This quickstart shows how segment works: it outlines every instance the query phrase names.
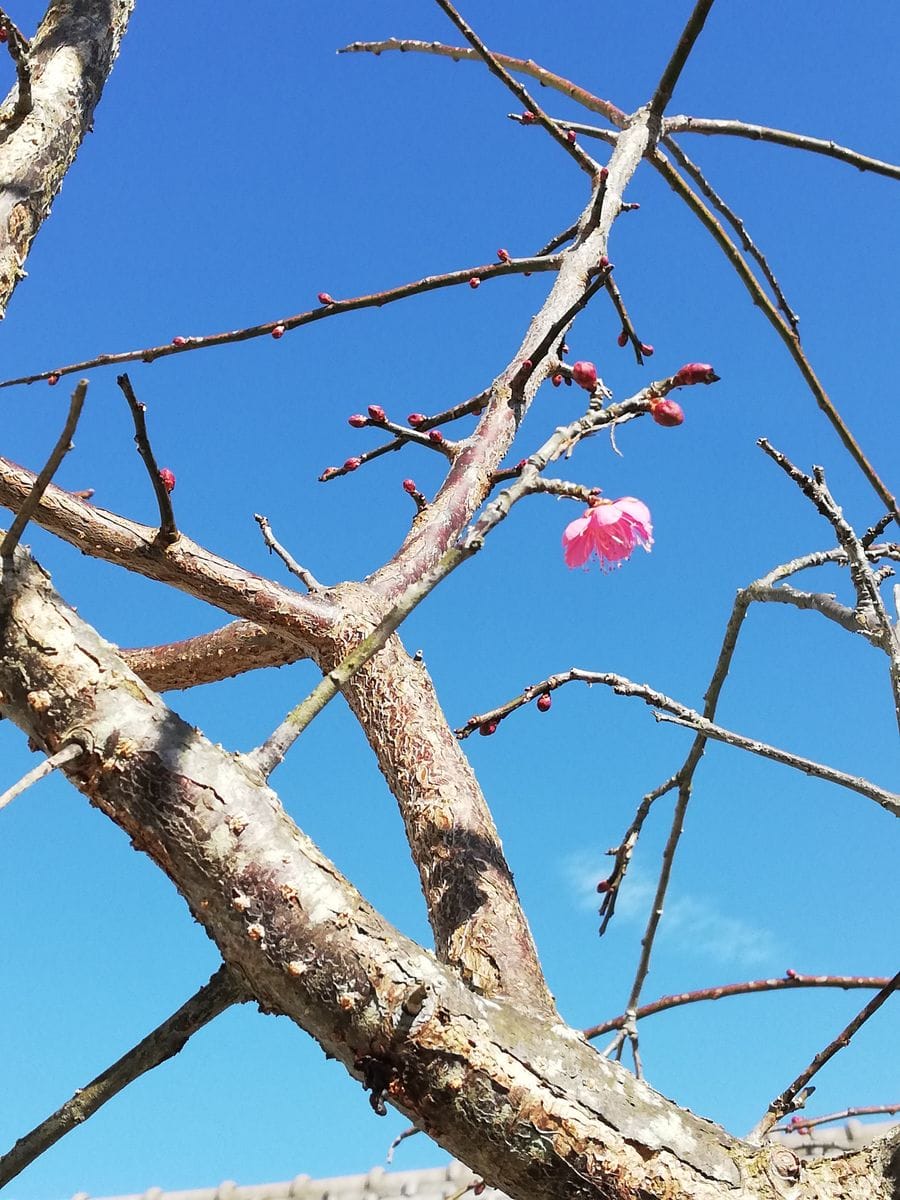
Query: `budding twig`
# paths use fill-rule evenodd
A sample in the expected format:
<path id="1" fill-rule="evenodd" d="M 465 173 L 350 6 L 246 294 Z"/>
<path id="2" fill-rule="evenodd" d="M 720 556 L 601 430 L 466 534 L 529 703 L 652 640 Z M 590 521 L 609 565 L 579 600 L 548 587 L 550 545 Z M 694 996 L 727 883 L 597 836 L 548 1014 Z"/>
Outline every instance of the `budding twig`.
<path id="1" fill-rule="evenodd" d="M 152 450 L 146 425 L 146 406 L 137 399 L 127 373 L 117 377 L 117 383 L 127 400 L 135 428 L 135 443 L 146 468 L 153 488 L 158 507 L 160 520 L 159 528 L 154 541 L 164 547 L 173 545 L 180 537 L 175 521 L 170 495 L 170 489 L 166 484 Z M 174 486 L 174 478 L 170 474 L 169 481 Z"/>
<path id="2" fill-rule="evenodd" d="M 433 275 L 393 288 L 344 300 L 334 300 L 290 317 L 277 318 L 257 325 L 209 335 L 181 337 L 170 343 L 123 352 L 102 354 L 81 362 L 54 368 L 30 375 L 0 381 L 0 388 L 32 383 L 93 368 L 139 361 L 147 363 L 169 356 L 236 343 L 273 334 L 277 328 L 287 331 L 334 316 L 367 308 L 377 307 L 442 288 L 467 284 L 473 277 L 482 280 L 504 275 L 558 270 L 562 256 L 557 256 L 519 259 L 470 267 L 440 275 Z"/>
<path id="3" fill-rule="evenodd" d="M 823 1125 L 862 1116 L 886 1114 L 891 1115 L 900 1112 L 900 1104 L 877 1105 L 850 1107 L 837 1112 L 814 1118 L 802 1118 L 794 1117 L 788 1124 L 778 1127 L 779 1132 L 807 1134 L 814 1128 Z"/>
<path id="4" fill-rule="evenodd" d="M 88 385 L 88 380 L 80 380 L 71 398 L 68 414 L 63 430 L 44 467 L 35 480 L 28 495 L 22 504 L 3 540 L 0 544 L 0 559 L 5 559 L 12 555 L 31 517 L 38 507 L 42 497 L 52 478 L 66 454 L 71 448 L 71 443 L 82 409 Z"/>
<path id="5" fill-rule="evenodd" d="M 822 1050 L 784 1091 L 771 1102 L 765 1115 L 746 1138 L 749 1142 L 758 1143 L 783 1116 L 801 1106 L 798 1101 L 805 1090 L 811 1079 L 836 1053 L 847 1045 L 858 1030 L 885 1002 L 900 984 L 899 971 L 863 1008 L 844 1028 L 831 1043 Z"/>
<path id="6" fill-rule="evenodd" d="M 268 518 L 260 514 L 254 514 L 254 519 L 259 526 L 266 545 L 270 551 L 278 555 L 291 573 L 301 580 L 311 593 L 322 590 L 322 585 L 310 571 L 300 565 L 280 543 L 274 538 Z"/>

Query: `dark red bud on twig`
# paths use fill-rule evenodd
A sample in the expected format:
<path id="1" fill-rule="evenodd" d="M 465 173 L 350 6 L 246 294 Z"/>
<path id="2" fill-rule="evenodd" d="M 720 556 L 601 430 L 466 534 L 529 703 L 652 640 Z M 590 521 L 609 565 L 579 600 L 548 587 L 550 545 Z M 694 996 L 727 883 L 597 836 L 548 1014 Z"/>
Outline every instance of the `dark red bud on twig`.
<path id="1" fill-rule="evenodd" d="M 602 269 L 608 268 L 610 265 L 610 261 L 606 255 L 604 255 L 599 258 L 599 267 Z"/>
<path id="2" fill-rule="evenodd" d="M 363 414 L 355 413 L 348 418 L 348 423 L 355 428 L 361 428 L 366 426 L 367 420 Z"/>
<path id="3" fill-rule="evenodd" d="M 650 409 L 652 419 L 659 425 L 665 427 L 674 427 L 682 424 L 685 418 L 683 410 L 677 402 L 668 398 L 651 400 Z"/>
<path id="4" fill-rule="evenodd" d="M 541 713 L 545 713 L 551 708 L 552 702 L 552 698 L 549 692 L 540 695 L 537 700 L 537 708 Z"/>
<path id="5" fill-rule="evenodd" d="M 596 887 L 597 892 L 601 894 L 611 891 L 612 883 L 610 879 L 604 879 L 599 881 Z"/>
<path id="6" fill-rule="evenodd" d="M 8 30 L 4 27 L 0 27 L 0 43 L 5 43 L 8 39 Z"/>
<path id="7" fill-rule="evenodd" d="M 522 112 L 521 119 L 522 123 L 526 124 L 530 124 L 536 122 L 536 118 L 535 114 L 529 111 Z"/>
<path id="8" fill-rule="evenodd" d="M 609 171 L 608 167 L 604 166 L 600 170 L 599 174 L 600 180 L 604 182 L 608 179 Z"/>
<path id="9" fill-rule="evenodd" d="M 442 444 L 444 441 L 444 437 L 440 430 L 435 430 L 428 431 L 428 437 L 434 444 Z"/>
<path id="10" fill-rule="evenodd" d="M 499 248 L 496 253 L 497 253 L 497 258 L 502 262 L 508 262 L 510 258 L 509 252 L 504 248 Z"/>
<path id="11" fill-rule="evenodd" d="M 533 363 L 531 359 L 526 359 L 522 361 L 522 368 L 529 371 L 533 368 Z"/>
<path id="12" fill-rule="evenodd" d="M 408 424 L 413 427 L 417 427 L 425 422 L 428 418 L 423 413 L 415 412 L 408 415 Z"/>
<path id="13" fill-rule="evenodd" d="M 492 735 L 496 732 L 498 724 L 496 721 L 488 721 L 483 723 L 479 727 L 479 733 L 483 736 L 488 736 Z"/>
<path id="14" fill-rule="evenodd" d="M 179 335 L 172 338 L 172 344 L 176 346 L 184 346 L 187 342 L 187 338 Z"/>
<path id="15" fill-rule="evenodd" d="M 368 412 L 369 416 L 373 421 L 384 422 L 387 420 L 386 413 L 382 406 L 376 404 L 368 405 Z"/>
<path id="16" fill-rule="evenodd" d="M 654 353 L 654 349 L 653 345 L 649 344 L 641 343 L 640 348 L 641 354 L 645 357 L 651 357 Z"/>
<path id="17" fill-rule="evenodd" d="M 285 326 L 282 324 L 278 324 L 273 328 L 271 336 L 276 340 L 277 340 L 284 336 L 285 330 Z"/>
<path id="18" fill-rule="evenodd" d="M 329 305 L 335 303 L 333 298 L 328 292 L 319 292 L 316 296 L 321 305 Z"/>
<path id="19" fill-rule="evenodd" d="M 354 456 L 347 459 L 343 465 L 345 471 L 349 472 L 354 471 L 360 466 L 362 461 L 360 457 Z"/>
<path id="20" fill-rule="evenodd" d="M 566 136 L 567 141 L 571 144 L 574 144 L 577 136 L 575 131 L 571 129 L 567 131 Z"/>
<path id="21" fill-rule="evenodd" d="M 627 330 L 623 329 L 620 333 L 617 338 L 617 343 L 619 347 L 624 347 L 628 344 L 629 338 Z"/>
<path id="22" fill-rule="evenodd" d="M 474 277 L 469 280 L 469 286 L 473 289 L 477 289 L 480 285 L 480 279 Z"/>
<path id="23" fill-rule="evenodd" d="M 169 469 L 164 467 L 159 469 L 158 475 L 166 492 L 169 494 L 174 490 L 176 483 L 176 479 L 174 473 Z"/>
<path id="24" fill-rule="evenodd" d="M 794 979 L 798 978 L 798 972 L 792 968 L 788 968 L 785 972 L 785 977 L 788 979 Z"/>
<path id="25" fill-rule="evenodd" d="M 573 364 L 572 371 L 572 377 L 577 384 L 586 390 L 592 391 L 597 382 L 597 371 L 594 363 L 589 361 L 578 361 Z"/>
<path id="26" fill-rule="evenodd" d="M 560 374 L 554 374 L 551 381 L 554 387 L 559 387 L 563 381 L 563 376 Z"/>
<path id="27" fill-rule="evenodd" d="M 338 474 L 339 468 L 332 466 L 328 466 L 319 477 L 319 481 L 325 481 Z"/>
<path id="28" fill-rule="evenodd" d="M 706 363 L 690 363 L 681 367 L 674 376 L 674 386 L 691 385 L 700 383 L 707 384 L 717 382 L 720 378 L 715 372 L 712 366 Z"/>
<path id="29" fill-rule="evenodd" d="M 58 383 L 60 378 L 59 374 L 53 373 L 48 378 L 48 385 L 54 386 Z"/>
<path id="30" fill-rule="evenodd" d="M 408 478 L 403 481 L 402 486 L 404 491 L 411 495 L 418 491 L 414 479 Z"/>

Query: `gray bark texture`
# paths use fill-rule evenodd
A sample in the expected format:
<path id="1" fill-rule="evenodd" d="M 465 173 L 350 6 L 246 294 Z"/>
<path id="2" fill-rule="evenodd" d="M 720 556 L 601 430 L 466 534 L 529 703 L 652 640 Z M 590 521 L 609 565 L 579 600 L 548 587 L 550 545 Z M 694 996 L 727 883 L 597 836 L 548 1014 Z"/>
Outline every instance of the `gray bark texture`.
<path id="1" fill-rule="evenodd" d="M 0 710 L 48 754 L 76 741 L 85 752 L 64 769 L 70 780 L 168 874 L 245 989 L 265 1010 L 290 1016 L 371 1091 L 373 1104 L 391 1103 L 489 1181 L 520 1200 L 602 1197 L 784 1197 L 793 1200 L 887 1200 L 896 1196 L 900 1144 L 896 1138 L 841 1159 L 804 1163 L 783 1147 L 755 1148 L 683 1110 L 596 1053 L 580 1035 L 546 1014 L 499 997 L 483 997 L 454 970 L 396 931 L 361 896 L 292 821 L 257 769 L 242 756 L 228 753 L 181 720 L 56 593 L 44 571 L 20 548 L 4 565 L 0 588 Z M 384 670 L 386 679 L 396 671 L 398 691 L 412 686 L 398 657 Z"/>
<path id="2" fill-rule="evenodd" d="M 11 294 L 25 272 L 23 267 L 32 241 L 47 214 L 85 134 L 91 129 L 93 113 L 113 64 L 133 8 L 133 0 L 60 0 L 50 5 L 27 53 L 31 76 L 32 109 L 20 120 L 12 120 L 19 88 L 14 88 L 0 110 L 0 317 L 4 316 Z"/>

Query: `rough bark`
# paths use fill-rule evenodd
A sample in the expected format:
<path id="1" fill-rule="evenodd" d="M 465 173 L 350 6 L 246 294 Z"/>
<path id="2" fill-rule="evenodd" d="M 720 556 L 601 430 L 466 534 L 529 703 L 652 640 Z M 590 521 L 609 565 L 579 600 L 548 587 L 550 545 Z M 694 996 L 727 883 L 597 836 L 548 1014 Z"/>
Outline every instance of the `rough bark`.
<path id="1" fill-rule="evenodd" d="M 897 1147 L 877 1146 L 840 1160 L 805 1165 L 783 1148 L 758 1150 L 732 1139 L 716 1126 L 681 1110 L 619 1067 L 599 1057 L 579 1034 L 552 1020 L 476 994 L 454 973 L 386 923 L 295 825 L 254 767 L 211 743 L 180 719 L 128 669 L 115 650 L 60 601 L 44 572 L 20 549 L 0 588 L 0 709 L 48 752 L 76 739 L 85 753 L 65 770 L 70 779 L 168 874 L 239 978 L 264 1008 L 290 1016 L 371 1090 L 374 1105 L 387 1099 L 493 1184 L 522 1200 L 655 1197 L 789 1197 L 793 1200 L 889 1200 L 897 1177 Z"/>
<path id="2" fill-rule="evenodd" d="M 23 266 L 33 239 L 46 216 L 86 132 L 90 130 L 95 109 L 115 59 L 133 7 L 133 0 L 58 0 L 50 5 L 34 38 L 30 53 L 32 108 L 22 121 L 0 132 L 0 318 L 5 312 L 11 293 L 25 273 Z M 15 98 L 12 92 L 3 107 L 12 107 Z"/>

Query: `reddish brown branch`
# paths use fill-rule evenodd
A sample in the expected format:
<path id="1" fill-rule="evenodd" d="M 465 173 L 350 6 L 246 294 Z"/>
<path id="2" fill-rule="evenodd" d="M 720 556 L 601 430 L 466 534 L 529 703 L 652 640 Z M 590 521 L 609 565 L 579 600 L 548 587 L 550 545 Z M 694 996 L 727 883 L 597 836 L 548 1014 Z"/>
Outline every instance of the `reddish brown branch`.
<path id="1" fill-rule="evenodd" d="M 825 1048 L 815 1056 L 810 1063 L 782 1093 L 771 1102 L 766 1114 L 749 1135 L 749 1142 L 760 1141 L 781 1118 L 796 1108 L 798 1097 L 804 1093 L 808 1096 L 807 1086 L 816 1073 L 849 1042 L 862 1025 L 888 1000 L 900 983 L 899 971 L 863 1008 Z"/>
<path id="2" fill-rule="evenodd" d="M 729 997 L 771 991 L 811 988 L 870 989 L 881 989 L 890 981 L 889 977 L 877 976 L 803 975 L 790 971 L 785 977 L 758 979 L 664 996 L 635 1010 L 633 1020 L 639 1020 L 676 1007 L 703 1001 L 711 1001 Z M 584 1030 L 584 1037 L 591 1039 L 622 1028 L 628 1020 L 628 1014 L 622 1014 Z"/>
<path id="3" fill-rule="evenodd" d="M 433 275 L 393 288 L 344 300 L 332 300 L 314 309 L 236 330 L 201 336 L 181 336 L 169 343 L 125 352 L 102 354 L 81 362 L 53 368 L 30 375 L 0 381 L 0 388 L 32 383 L 93 368 L 138 361 L 149 363 L 174 355 L 241 342 L 273 334 L 278 328 L 286 332 L 333 316 L 368 308 L 377 307 L 442 288 L 467 284 L 472 278 L 482 280 L 504 275 L 557 270 L 561 259 L 557 256 L 513 260 L 471 267 L 439 275 Z"/>

